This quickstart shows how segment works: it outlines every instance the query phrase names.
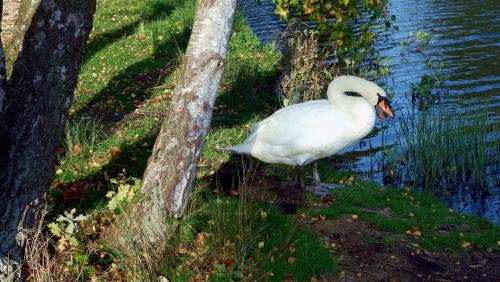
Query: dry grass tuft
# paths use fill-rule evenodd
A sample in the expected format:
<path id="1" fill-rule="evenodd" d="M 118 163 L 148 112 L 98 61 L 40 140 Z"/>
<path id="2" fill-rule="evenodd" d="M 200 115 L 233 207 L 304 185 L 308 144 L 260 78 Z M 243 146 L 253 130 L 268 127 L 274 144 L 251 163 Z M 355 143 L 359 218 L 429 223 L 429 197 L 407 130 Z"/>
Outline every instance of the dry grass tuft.
<path id="1" fill-rule="evenodd" d="M 41 213 L 40 219 L 37 226 L 28 232 L 27 237 L 29 238 L 26 243 L 24 258 L 24 264 L 22 268 L 24 281 L 45 281 L 49 282 L 54 281 L 72 281 L 71 277 L 68 272 L 64 270 L 64 265 L 63 258 L 59 256 L 52 256 L 49 247 L 50 243 L 50 239 L 43 230 L 46 223 L 44 219 L 47 213 L 45 209 Z"/>

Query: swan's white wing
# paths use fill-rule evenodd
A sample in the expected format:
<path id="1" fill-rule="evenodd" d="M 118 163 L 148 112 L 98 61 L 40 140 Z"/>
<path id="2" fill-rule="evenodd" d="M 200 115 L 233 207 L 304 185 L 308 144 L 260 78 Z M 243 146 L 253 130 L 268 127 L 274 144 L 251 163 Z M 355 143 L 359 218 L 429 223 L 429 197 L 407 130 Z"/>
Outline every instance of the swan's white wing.
<path id="1" fill-rule="evenodd" d="M 335 111 L 327 100 L 318 100 L 299 104 L 282 109 L 258 124 L 255 131 L 248 137 L 245 143 L 249 145 L 252 143 L 251 154 L 260 159 L 269 162 L 275 162 L 293 164 L 299 164 L 330 155 L 348 145 L 352 142 L 349 135 L 350 119 L 348 115 L 340 111 Z"/>

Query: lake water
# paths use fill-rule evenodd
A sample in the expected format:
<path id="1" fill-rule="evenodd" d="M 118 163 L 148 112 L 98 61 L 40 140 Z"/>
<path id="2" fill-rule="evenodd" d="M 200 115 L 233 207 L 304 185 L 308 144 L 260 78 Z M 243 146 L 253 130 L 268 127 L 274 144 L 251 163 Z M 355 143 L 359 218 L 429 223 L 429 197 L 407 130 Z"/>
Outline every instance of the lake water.
<path id="1" fill-rule="evenodd" d="M 437 64 L 444 63 L 443 74 L 447 76 L 444 85 L 440 88 L 442 96 L 432 109 L 436 111 L 453 110 L 465 115 L 478 108 L 484 109 L 490 113 L 488 122 L 500 124 L 500 4 L 497 0 L 459 1 L 438 1 L 392 0 L 388 11 L 397 17 L 395 24 L 399 27 L 399 31 L 393 30 L 380 35 L 374 47 L 384 56 L 390 57 L 391 75 L 386 79 L 387 87 L 394 87 L 393 108 L 410 108 L 410 84 L 418 82 L 423 74 L 430 73 L 426 63 L 429 58 Z M 361 142 L 344 151 L 337 159 L 341 159 L 343 164 L 368 178 L 382 182 L 381 171 L 377 155 L 383 144 L 381 130 L 373 134 Z M 286 27 L 273 12 L 274 6 L 272 0 L 262 0 L 259 6 L 255 0 L 240 0 L 240 8 L 247 17 L 249 25 L 264 43 L 279 39 L 279 34 Z M 497 176 L 495 176 L 488 193 L 481 195 L 475 200 L 467 193 L 459 193 L 444 200 L 454 209 L 465 213 L 483 216 L 493 222 L 500 223 L 500 189 Z M 406 52 L 404 57 L 401 52 L 400 42 L 407 40 L 409 33 L 419 30 L 428 33 L 434 40 L 423 53 Z M 379 122 L 376 127 L 382 127 Z"/>

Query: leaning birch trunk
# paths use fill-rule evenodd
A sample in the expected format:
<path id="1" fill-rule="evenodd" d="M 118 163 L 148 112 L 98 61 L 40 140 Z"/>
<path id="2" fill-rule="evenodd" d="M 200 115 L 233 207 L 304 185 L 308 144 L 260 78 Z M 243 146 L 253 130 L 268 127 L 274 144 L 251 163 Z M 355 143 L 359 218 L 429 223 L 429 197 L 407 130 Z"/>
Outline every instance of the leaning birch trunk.
<path id="1" fill-rule="evenodd" d="M 55 151 L 62 135 L 67 113 L 77 81 L 77 77 L 83 57 L 83 50 L 92 27 L 92 18 L 95 8 L 95 0 L 42 0 L 25 34 L 21 50 L 6 85 L 5 97 L 0 117 L 0 281 L 20 279 L 20 270 L 25 244 L 29 237 L 29 231 L 36 226 L 41 209 L 45 207 L 45 196 L 49 189 L 54 170 Z"/>
<path id="2" fill-rule="evenodd" d="M 1 24 L 2 28 L 2 41 L 4 48 L 7 72 L 11 74 L 13 63 L 16 59 L 23 42 L 24 34 L 29 26 L 32 18 L 41 0 L 8 0 L 3 2 L 3 7 Z"/>
<path id="3" fill-rule="evenodd" d="M 229 39 L 231 34 L 236 5 L 236 0 L 198 0 L 194 23 L 192 32 L 183 63 L 182 72 L 173 95 L 168 115 L 157 138 L 144 175 L 144 180 L 141 191 L 143 197 L 126 215 L 126 219 L 118 225 L 118 230 L 111 231 L 113 240 L 119 247 L 133 252 L 144 248 L 144 244 L 150 245 L 163 239 L 173 225 L 164 224 L 166 217 L 178 217 L 182 216 L 186 208 L 195 176 L 195 171 L 211 121 L 213 107 L 217 91 L 222 78 Z"/>

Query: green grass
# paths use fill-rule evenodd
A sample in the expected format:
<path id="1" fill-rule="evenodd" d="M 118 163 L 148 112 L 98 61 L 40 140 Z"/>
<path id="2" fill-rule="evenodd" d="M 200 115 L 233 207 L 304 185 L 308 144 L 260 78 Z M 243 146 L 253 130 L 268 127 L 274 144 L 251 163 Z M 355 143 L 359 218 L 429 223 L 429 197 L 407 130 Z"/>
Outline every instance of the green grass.
<path id="1" fill-rule="evenodd" d="M 498 156 L 500 152 L 500 144 L 498 136 L 499 129 L 497 124 L 488 123 L 488 117 L 486 113 L 478 113 L 472 116 L 463 117 L 455 113 L 443 114 L 430 113 L 418 115 L 414 113 L 402 114 L 400 125 L 394 132 L 397 139 L 397 145 L 387 151 L 387 155 L 383 159 L 384 165 L 390 170 L 394 171 L 396 180 L 413 183 L 429 191 L 440 192 L 448 192 L 456 188 L 466 186 L 478 189 L 484 189 L 488 187 L 488 177 L 496 177 L 487 175 L 498 170 L 500 160 Z"/>
<path id="2" fill-rule="evenodd" d="M 429 193 L 383 187 L 367 183 L 360 183 L 343 190 L 337 190 L 332 193 L 336 200 L 332 207 L 321 209 L 312 213 L 313 217 L 323 213 L 330 219 L 338 218 L 342 215 L 357 215 L 362 219 L 368 221 L 377 229 L 384 231 L 388 234 L 407 235 L 407 231 L 416 226 L 422 232 L 422 236 L 411 236 L 423 247 L 430 250 L 463 250 L 462 244 L 466 241 L 479 248 L 491 248 L 499 249 L 498 241 L 500 237 L 500 228 L 484 219 L 459 214 L 447 208 L 437 199 Z M 449 228 L 446 232 L 441 233 L 438 227 Z"/>

